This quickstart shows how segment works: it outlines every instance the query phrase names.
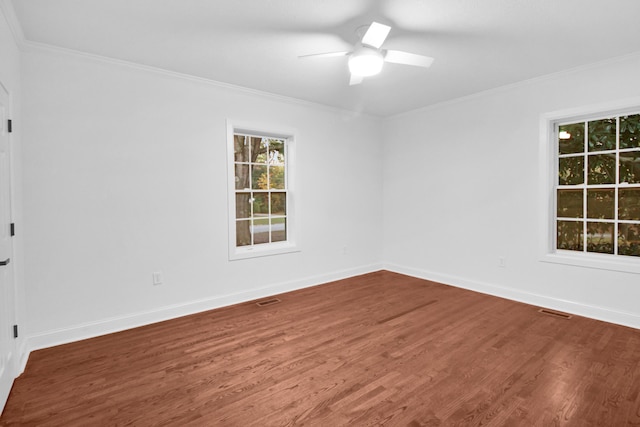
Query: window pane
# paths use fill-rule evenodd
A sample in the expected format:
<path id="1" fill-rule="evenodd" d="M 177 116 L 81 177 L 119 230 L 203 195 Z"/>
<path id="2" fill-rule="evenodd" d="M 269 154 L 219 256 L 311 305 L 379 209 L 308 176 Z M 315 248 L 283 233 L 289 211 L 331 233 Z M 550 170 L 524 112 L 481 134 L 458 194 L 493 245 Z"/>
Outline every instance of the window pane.
<path id="1" fill-rule="evenodd" d="M 563 125 L 559 126 L 559 154 L 567 154 L 584 152 L 584 130 L 585 126 L 584 123 L 576 123 L 574 124 Z"/>
<path id="2" fill-rule="evenodd" d="M 257 219 L 253 221 L 252 233 L 253 233 L 254 244 L 258 244 L 269 243 L 269 218 L 263 219 Z"/>
<path id="3" fill-rule="evenodd" d="M 629 188 L 627 189 L 619 189 L 618 198 L 618 214 L 620 220 L 640 220 L 640 188 Z"/>
<path id="4" fill-rule="evenodd" d="M 271 233 L 272 231 L 272 242 L 286 241 L 286 218 L 273 218 L 271 222 L 272 228 Z"/>
<path id="5" fill-rule="evenodd" d="M 286 215 L 286 193 L 282 192 L 272 192 L 271 195 L 271 215 Z"/>
<path id="6" fill-rule="evenodd" d="M 557 249 L 571 250 L 578 251 L 583 251 L 583 223 L 578 221 L 557 221 Z"/>
<path id="7" fill-rule="evenodd" d="M 620 168 L 619 172 L 620 176 L 620 183 L 640 183 L 640 152 L 628 152 L 624 153 L 620 153 Z"/>
<path id="8" fill-rule="evenodd" d="M 250 199 L 251 201 L 250 193 L 236 193 L 236 219 L 251 218 L 251 208 Z"/>
<path id="9" fill-rule="evenodd" d="M 241 247 L 239 246 L 244 246 L 251 245 L 250 222 L 249 220 L 241 220 L 236 222 L 236 246 Z"/>
<path id="10" fill-rule="evenodd" d="M 620 149 L 629 148 L 640 147 L 640 113 L 635 115 L 625 116 L 620 117 Z"/>
<path id="11" fill-rule="evenodd" d="M 250 162 L 249 151 L 249 146 L 248 139 L 243 135 L 234 135 L 234 151 L 235 153 L 234 158 L 235 162 Z"/>
<path id="12" fill-rule="evenodd" d="M 595 151 L 612 150 L 616 149 L 616 118 L 611 118 L 609 119 L 605 119 L 588 122 L 588 148 L 590 152 Z"/>
<path id="13" fill-rule="evenodd" d="M 253 163 L 259 163 L 266 164 L 267 162 L 268 139 L 259 137 L 252 137 L 252 145 L 255 151 L 253 154 Z"/>
<path id="14" fill-rule="evenodd" d="M 587 190 L 587 218 L 610 219 L 614 219 L 615 207 L 615 189 L 606 189 L 602 190 Z"/>
<path id="15" fill-rule="evenodd" d="M 265 216 L 269 214 L 269 197 L 268 193 L 253 193 L 253 211 L 254 217 L 259 216 Z"/>
<path id="16" fill-rule="evenodd" d="M 235 189 L 250 189 L 249 180 L 249 164 L 235 164 Z"/>
<path id="17" fill-rule="evenodd" d="M 587 222 L 587 251 L 591 252 L 614 254 L 613 239 L 614 223 L 603 223 Z"/>
<path id="18" fill-rule="evenodd" d="M 285 170 L 284 166 L 270 166 L 269 170 L 270 174 L 270 188 L 275 189 L 285 189 Z"/>
<path id="19" fill-rule="evenodd" d="M 269 143 L 269 164 L 274 165 L 284 165 L 285 159 L 284 141 L 280 140 L 272 139 Z"/>
<path id="20" fill-rule="evenodd" d="M 619 115 L 603 119 L 599 118 L 557 126 L 558 153 L 556 158 L 557 173 L 555 230 L 557 249 L 591 253 L 640 257 L 640 115 L 637 111 L 632 114 Z M 598 259 L 593 254 L 592 259 Z"/>
<path id="21" fill-rule="evenodd" d="M 615 154 L 603 154 L 599 155 L 588 155 L 588 185 L 607 184 L 613 184 L 615 180 L 616 157 Z"/>
<path id="22" fill-rule="evenodd" d="M 583 218 L 583 190 L 557 190 L 557 217 L 574 218 Z"/>
<path id="23" fill-rule="evenodd" d="M 618 254 L 632 256 L 640 256 L 640 224 L 619 224 L 618 245 Z"/>
<path id="24" fill-rule="evenodd" d="M 575 185 L 584 183 L 584 157 L 582 156 L 577 157 L 559 158 L 559 177 L 558 185 Z"/>
<path id="25" fill-rule="evenodd" d="M 268 185 L 267 166 L 265 165 L 251 165 L 252 173 L 252 189 L 268 189 Z"/>

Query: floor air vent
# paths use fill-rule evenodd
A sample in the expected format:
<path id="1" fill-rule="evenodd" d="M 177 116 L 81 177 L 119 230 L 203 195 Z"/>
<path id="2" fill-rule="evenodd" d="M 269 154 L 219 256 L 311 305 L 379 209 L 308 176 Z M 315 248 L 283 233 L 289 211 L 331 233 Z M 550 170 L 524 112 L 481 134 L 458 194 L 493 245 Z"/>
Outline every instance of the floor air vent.
<path id="1" fill-rule="evenodd" d="M 568 314 L 547 309 L 539 309 L 538 312 L 551 316 L 558 318 L 567 319 L 567 320 L 572 318 L 572 316 Z"/>
<path id="2" fill-rule="evenodd" d="M 271 305 L 276 304 L 281 302 L 281 300 L 277 298 L 274 298 L 266 300 L 257 302 L 256 305 L 260 307 L 270 306 Z"/>

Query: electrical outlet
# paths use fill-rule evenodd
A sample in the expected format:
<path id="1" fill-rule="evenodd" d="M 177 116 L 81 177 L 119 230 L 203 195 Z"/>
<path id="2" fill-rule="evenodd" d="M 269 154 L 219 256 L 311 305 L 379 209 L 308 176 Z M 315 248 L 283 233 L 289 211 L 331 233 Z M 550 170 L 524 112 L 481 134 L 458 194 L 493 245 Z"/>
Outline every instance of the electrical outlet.
<path id="1" fill-rule="evenodd" d="M 158 285 L 162 284 L 162 273 L 160 272 L 153 272 L 152 275 L 153 285 Z"/>
<path id="2" fill-rule="evenodd" d="M 498 266 L 502 268 L 506 268 L 506 257 L 504 256 L 499 256 L 498 259 Z"/>

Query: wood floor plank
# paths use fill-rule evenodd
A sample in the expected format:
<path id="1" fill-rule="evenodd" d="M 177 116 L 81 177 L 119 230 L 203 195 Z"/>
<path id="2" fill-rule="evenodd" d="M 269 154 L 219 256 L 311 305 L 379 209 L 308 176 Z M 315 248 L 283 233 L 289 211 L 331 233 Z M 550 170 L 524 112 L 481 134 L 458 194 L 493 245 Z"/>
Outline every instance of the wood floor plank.
<path id="1" fill-rule="evenodd" d="M 250 302 L 31 353 L 24 375 L 17 379 L 0 421 L 0 426 L 164 425 L 169 426 L 344 426 L 349 425 L 428 426 L 640 426 L 640 334 L 638 330 L 574 316 L 568 320 L 539 313 L 535 307 L 385 271 L 382 271 L 277 296 L 282 302 L 262 307 Z"/>

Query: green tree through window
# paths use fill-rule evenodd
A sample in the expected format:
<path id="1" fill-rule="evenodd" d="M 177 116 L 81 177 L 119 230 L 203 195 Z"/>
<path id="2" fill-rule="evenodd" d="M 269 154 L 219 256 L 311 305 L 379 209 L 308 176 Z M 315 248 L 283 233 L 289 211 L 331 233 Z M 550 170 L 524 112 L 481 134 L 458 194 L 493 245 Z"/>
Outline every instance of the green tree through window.
<path id="1" fill-rule="evenodd" d="M 556 194 L 556 249 L 563 250 L 640 257 L 640 114 L 627 114 L 563 124 L 559 124 L 556 135 L 558 144 Z"/>
<path id="2" fill-rule="evenodd" d="M 235 133 L 234 137 L 235 213 L 236 246 L 241 247 L 287 241 L 287 173 L 286 139 Z"/>

